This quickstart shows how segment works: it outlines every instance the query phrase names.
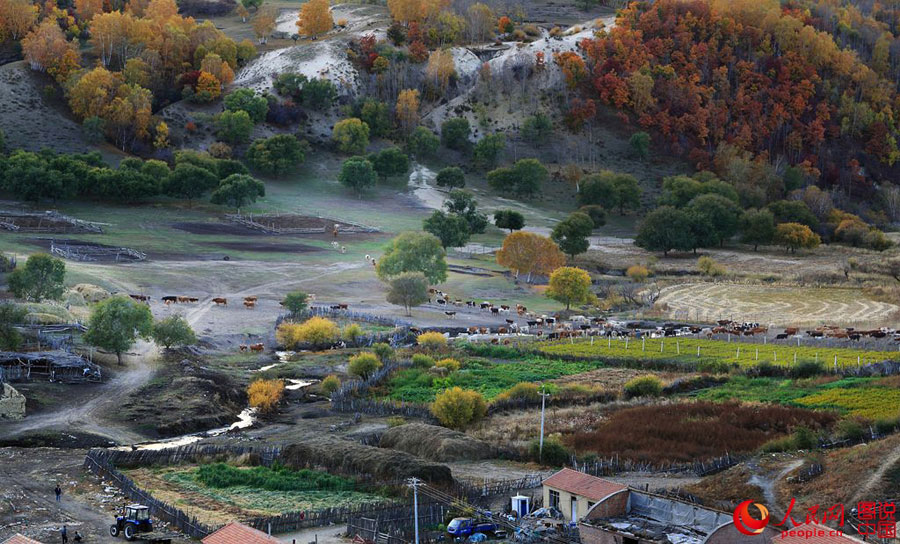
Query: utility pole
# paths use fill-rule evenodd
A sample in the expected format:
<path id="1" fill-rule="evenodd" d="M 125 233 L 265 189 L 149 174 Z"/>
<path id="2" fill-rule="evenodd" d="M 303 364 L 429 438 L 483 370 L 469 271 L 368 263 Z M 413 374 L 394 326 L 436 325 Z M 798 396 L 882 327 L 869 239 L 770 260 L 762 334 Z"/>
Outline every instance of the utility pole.
<path id="1" fill-rule="evenodd" d="M 545 415 L 545 399 L 550 395 L 545 392 L 545 386 L 541 384 L 541 396 L 542 400 L 541 409 L 540 437 L 539 442 L 539 462 L 542 462 L 542 452 L 544 439 Z"/>
<path id="2" fill-rule="evenodd" d="M 419 522 L 418 515 L 417 492 L 418 486 L 423 484 L 422 480 L 415 477 L 407 479 L 407 485 L 413 489 L 414 495 L 414 508 L 413 512 L 414 516 L 415 538 L 414 544 L 419 544 Z"/>

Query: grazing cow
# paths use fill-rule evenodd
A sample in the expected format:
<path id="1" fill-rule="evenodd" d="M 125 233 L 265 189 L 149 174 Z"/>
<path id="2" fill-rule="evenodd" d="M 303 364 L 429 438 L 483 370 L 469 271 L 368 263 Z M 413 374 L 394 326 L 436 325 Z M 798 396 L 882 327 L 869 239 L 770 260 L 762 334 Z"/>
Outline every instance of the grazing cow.
<path id="1" fill-rule="evenodd" d="M 479 328 L 474 326 L 470 326 L 469 328 L 468 326 L 467 332 L 470 334 L 476 334 L 479 332 Z"/>
<path id="2" fill-rule="evenodd" d="M 455 311 L 445 311 L 445 316 L 446 314 L 448 318 L 452 319 L 455 317 L 456 313 Z"/>
<path id="3" fill-rule="evenodd" d="M 185 296 L 177 296 L 177 302 L 180 303 L 185 303 L 189 302 L 189 297 Z"/>
<path id="4" fill-rule="evenodd" d="M 429 295 L 433 295 L 437 292 L 435 288 L 430 288 L 428 289 L 428 293 Z"/>
<path id="5" fill-rule="evenodd" d="M 466 301 L 466 306 L 471 307 L 475 307 L 476 305 L 475 301 L 471 301 L 470 299 L 470 301 Z"/>
<path id="6" fill-rule="evenodd" d="M 447 301 L 441 298 L 437 298 L 439 299 L 436 299 L 436 303 L 440 305 L 446 305 Z"/>
<path id="7" fill-rule="evenodd" d="M 519 306 L 521 307 L 517 307 L 517 313 L 519 316 L 523 316 L 526 314 L 527 308 L 523 307 L 525 306 Z"/>
<path id="8" fill-rule="evenodd" d="M 167 305 L 173 303 L 177 301 L 177 297 L 175 296 L 164 296 L 160 299 Z"/>
<path id="9" fill-rule="evenodd" d="M 507 319 L 505 320 L 508 325 L 512 325 L 516 322 L 512 319 Z"/>
<path id="10" fill-rule="evenodd" d="M 539 325 L 540 323 L 539 321 L 535 320 L 528 320 L 526 322 L 529 327 L 535 327 Z"/>
<path id="11" fill-rule="evenodd" d="M 486 327 L 481 327 L 479 331 L 481 335 L 482 334 L 490 334 L 490 328 Z"/>
<path id="12" fill-rule="evenodd" d="M 245 300 L 244 302 L 243 300 L 243 304 L 247 309 L 251 309 L 255 308 L 256 302 L 252 301 Z"/>
<path id="13" fill-rule="evenodd" d="M 776 335 L 776 340 L 782 340 L 787 339 L 789 335 L 786 333 L 780 333 Z"/>
<path id="14" fill-rule="evenodd" d="M 482 302 L 480 305 L 480 309 L 483 310 L 491 308 L 492 305 L 490 303 L 486 302 Z"/>
<path id="15" fill-rule="evenodd" d="M 348 304 L 344 303 L 339 303 L 338 305 L 338 309 L 341 310 L 348 310 L 349 306 Z"/>
<path id="16" fill-rule="evenodd" d="M 499 329 L 498 327 L 498 334 L 506 334 L 508 333 L 508 329 L 504 327 L 500 327 Z"/>
<path id="17" fill-rule="evenodd" d="M 247 351 L 248 347 L 246 344 L 240 344 L 239 347 L 239 351 L 242 352 L 243 352 Z"/>
<path id="18" fill-rule="evenodd" d="M 128 296 L 134 300 L 141 302 L 147 302 L 150 300 L 150 296 L 144 295 L 128 294 L 130 295 Z"/>
<path id="19" fill-rule="evenodd" d="M 227 306 L 227 299 L 223 297 L 217 297 L 212 299 L 213 302 L 217 305 L 222 305 Z"/>
<path id="20" fill-rule="evenodd" d="M 256 344 L 251 344 L 249 347 L 251 351 L 260 352 L 264 351 L 264 344 L 262 343 L 254 343 Z"/>
<path id="21" fill-rule="evenodd" d="M 188 302 L 192 303 L 196 303 L 199 302 L 199 298 L 197 297 L 188 297 Z"/>
<path id="22" fill-rule="evenodd" d="M 242 300 L 252 302 L 256 302 L 258 301 L 258 297 L 256 296 L 247 296 Z"/>
<path id="23" fill-rule="evenodd" d="M 849 340 L 854 341 L 858 341 L 861 339 L 861 335 L 858 333 L 852 333 L 854 334 L 849 334 Z"/>
<path id="24" fill-rule="evenodd" d="M 368 263 L 372 259 L 370 255 L 366 254 L 365 257 L 365 259 Z"/>
<path id="25" fill-rule="evenodd" d="M 791 336 L 796 335 L 799 331 L 799 329 L 795 327 L 787 327 L 784 332 L 788 335 Z"/>
<path id="26" fill-rule="evenodd" d="M 500 309 L 498 308 L 491 308 L 491 313 L 495 315 L 499 315 L 500 311 Z"/>
<path id="27" fill-rule="evenodd" d="M 549 325 L 554 325 L 552 324 L 556 323 L 556 318 L 544 318 L 544 322 Z"/>

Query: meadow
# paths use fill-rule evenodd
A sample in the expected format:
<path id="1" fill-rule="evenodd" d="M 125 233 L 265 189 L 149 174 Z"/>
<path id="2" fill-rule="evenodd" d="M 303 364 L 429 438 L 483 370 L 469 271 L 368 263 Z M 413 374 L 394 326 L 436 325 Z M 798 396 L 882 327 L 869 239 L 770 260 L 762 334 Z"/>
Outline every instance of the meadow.
<path id="1" fill-rule="evenodd" d="M 618 361 L 654 361 L 687 365 L 720 364 L 734 364 L 745 367 L 766 363 L 781 367 L 790 367 L 796 364 L 808 362 L 822 363 L 826 368 L 840 369 L 898 358 L 900 352 L 868 351 L 849 348 L 837 348 L 813 346 L 732 342 L 691 338 L 625 339 L 608 339 L 592 338 L 551 342 L 538 344 L 536 350 L 549 356 L 563 356 Z"/>

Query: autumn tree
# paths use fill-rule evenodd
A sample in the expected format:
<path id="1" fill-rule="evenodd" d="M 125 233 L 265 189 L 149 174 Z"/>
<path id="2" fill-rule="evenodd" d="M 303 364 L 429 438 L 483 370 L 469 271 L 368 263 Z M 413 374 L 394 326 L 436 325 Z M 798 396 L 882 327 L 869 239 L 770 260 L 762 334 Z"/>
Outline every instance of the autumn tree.
<path id="1" fill-rule="evenodd" d="M 456 71 L 455 62 L 451 50 L 439 49 L 434 51 L 430 54 L 426 68 L 426 75 L 429 81 L 437 90 L 441 96 L 445 92 L 452 78 L 456 77 Z"/>
<path id="2" fill-rule="evenodd" d="M 821 243 L 821 238 L 811 230 L 808 226 L 797 223 L 782 223 L 777 225 L 773 242 L 776 244 L 784 247 L 792 253 L 795 253 L 796 249 L 813 249 Z"/>
<path id="3" fill-rule="evenodd" d="M 77 14 L 80 20 L 87 22 L 91 21 L 94 16 L 103 12 L 103 0 L 74 0 L 75 8 Z"/>
<path id="4" fill-rule="evenodd" d="M 329 5 L 329 0 L 309 0 L 301 6 L 301 8 L 296 25 L 300 34 L 315 37 L 332 29 L 334 23 Z"/>
<path id="5" fill-rule="evenodd" d="M 234 73 L 230 65 L 226 62 L 216 53 L 209 53 L 202 59 L 200 67 L 201 73 L 208 73 L 215 77 L 223 87 L 231 84 L 234 78 Z"/>
<path id="6" fill-rule="evenodd" d="M 419 95 L 419 91 L 415 89 L 407 89 L 401 91 L 398 96 L 395 109 L 397 119 L 401 132 L 405 135 L 409 135 L 415 128 L 418 124 L 420 119 L 419 110 L 420 104 Z"/>
<path id="7" fill-rule="evenodd" d="M 276 26 L 277 12 L 272 6 L 266 6 L 259 9 L 251 23 L 255 35 L 259 44 L 266 44 L 269 36 Z"/>
<path id="8" fill-rule="evenodd" d="M 548 275 L 557 268 L 565 264 L 565 257 L 556 244 L 548 238 L 529 232 L 517 231 L 508 235 L 504 240 L 502 248 L 497 252 L 497 263 L 513 271 L 517 278 L 522 273 L 526 274 L 526 282 L 530 283 L 534 274 L 541 274 Z"/>
<path id="9" fill-rule="evenodd" d="M 332 140 L 336 143 L 339 150 L 344 153 L 363 153 L 369 145 L 369 137 L 370 129 L 368 125 L 358 118 L 348 118 L 340 121 L 335 124 L 333 129 Z"/>
<path id="10" fill-rule="evenodd" d="M 66 40 L 65 36 L 57 23 L 51 19 L 45 19 L 39 26 L 27 34 L 22 40 L 22 49 L 26 60 L 33 70 L 46 71 L 59 83 L 65 83 L 71 75 L 77 70 L 80 59 L 77 47 L 74 43 Z"/>
<path id="11" fill-rule="evenodd" d="M 567 305 L 566 310 L 570 309 L 572 304 L 579 305 L 592 302 L 595 298 L 590 289 L 592 283 L 590 275 L 582 269 L 573 267 L 560 267 L 550 275 L 549 286 L 546 292 L 547 296 Z"/>
<path id="12" fill-rule="evenodd" d="M 39 9 L 37 5 L 30 0 L 0 0 L 0 41 L 6 39 L 10 39 L 14 41 L 21 39 L 33 26 L 37 20 Z"/>

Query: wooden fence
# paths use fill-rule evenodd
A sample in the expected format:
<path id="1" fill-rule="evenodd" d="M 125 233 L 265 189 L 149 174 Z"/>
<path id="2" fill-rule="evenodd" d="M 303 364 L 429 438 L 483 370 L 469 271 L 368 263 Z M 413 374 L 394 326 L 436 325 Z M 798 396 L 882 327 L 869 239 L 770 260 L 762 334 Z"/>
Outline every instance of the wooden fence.
<path id="1" fill-rule="evenodd" d="M 721 457 L 702 462 L 684 463 L 672 463 L 656 464 L 645 462 L 640 462 L 614 457 L 589 461 L 579 462 L 575 456 L 572 457 L 572 467 L 576 470 L 596 476 L 608 476 L 623 472 L 692 472 L 702 477 L 722 471 L 739 463 L 744 457 L 727 454 Z"/>
<path id="2" fill-rule="evenodd" d="M 119 467 L 164 466 L 198 462 L 198 460 L 225 457 L 255 456 L 256 460 L 263 466 L 270 466 L 281 456 L 281 447 L 277 446 L 258 447 L 250 446 L 230 446 L 210 444 L 193 444 L 177 447 L 154 450 L 139 449 L 135 450 L 92 449 L 89 454 L 93 458 L 106 464 Z"/>
<path id="3" fill-rule="evenodd" d="M 347 522 L 347 537 L 359 536 L 365 540 L 375 542 L 379 544 L 397 544 L 409 542 L 411 534 L 415 527 L 412 504 L 408 504 L 372 511 L 363 515 L 350 517 Z M 420 531 L 420 542 L 428 542 L 426 527 L 444 523 L 450 509 L 447 505 L 436 503 L 424 503 L 420 497 L 420 503 L 418 507 L 418 519 Z"/>
<path id="4" fill-rule="evenodd" d="M 177 508 L 155 498 L 147 492 L 139 488 L 135 482 L 120 472 L 99 452 L 103 450 L 93 449 L 87 454 L 83 467 L 106 479 L 112 480 L 129 500 L 148 506 L 151 516 L 168 523 L 193 538 L 202 539 L 216 529 L 204 524 Z"/>

